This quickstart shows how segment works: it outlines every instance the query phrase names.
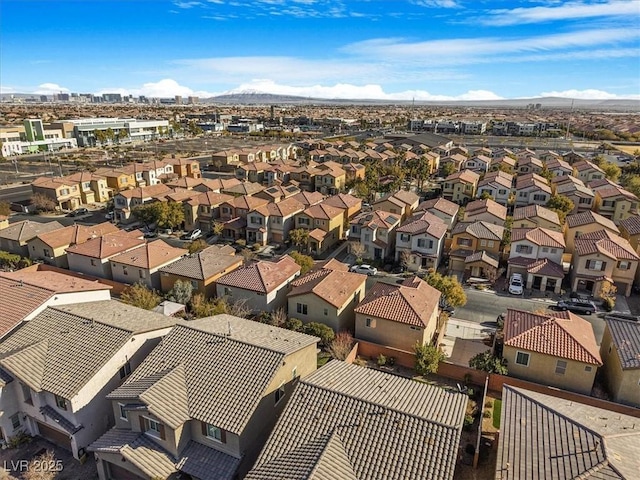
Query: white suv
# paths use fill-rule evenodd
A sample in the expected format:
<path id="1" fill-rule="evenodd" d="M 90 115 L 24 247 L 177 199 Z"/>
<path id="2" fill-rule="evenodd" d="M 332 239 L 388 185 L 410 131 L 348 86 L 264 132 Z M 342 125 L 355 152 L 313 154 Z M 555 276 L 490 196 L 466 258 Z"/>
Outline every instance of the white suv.
<path id="1" fill-rule="evenodd" d="M 514 273 L 511 277 L 508 290 L 510 294 L 518 295 L 522 295 L 524 290 L 523 279 L 522 275 L 518 273 Z"/>

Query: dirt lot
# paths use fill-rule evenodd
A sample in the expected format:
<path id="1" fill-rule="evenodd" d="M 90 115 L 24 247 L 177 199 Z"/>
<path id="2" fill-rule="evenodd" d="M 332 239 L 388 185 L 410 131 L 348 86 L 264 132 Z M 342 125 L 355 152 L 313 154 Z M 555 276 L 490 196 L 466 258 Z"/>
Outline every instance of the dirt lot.
<path id="1" fill-rule="evenodd" d="M 30 461 L 48 450 L 53 450 L 55 459 L 52 466 L 59 465 L 58 473 L 55 477 L 56 480 L 98 480 L 97 471 L 93 455 L 89 455 L 85 463 L 82 464 L 73 458 L 70 452 L 66 451 L 43 439 L 39 438 L 34 438 L 30 442 L 15 449 L 0 450 L 0 467 L 4 468 L 7 474 L 0 468 L 0 480 L 19 479 L 24 471 L 24 463 L 21 461 Z M 54 462 L 60 460 L 60 465 Z"/>

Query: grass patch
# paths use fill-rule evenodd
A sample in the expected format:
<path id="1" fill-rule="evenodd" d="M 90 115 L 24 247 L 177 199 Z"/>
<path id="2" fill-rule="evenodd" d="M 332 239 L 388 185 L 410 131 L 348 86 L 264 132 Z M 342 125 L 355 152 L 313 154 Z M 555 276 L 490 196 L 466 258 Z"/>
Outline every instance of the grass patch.
<path id="1" fill-rule="evenodd" d="M 498 429 L 500 428 L 501 414 L 501 410 L 502 404 L 501 400 L 495 400 L 493 407 L 493 416 L 492 423 L 494 428 Z"/>
<path id="2" fill-rule="evenodd" d="M 317 363 L 317 368 L 319 368 L 323 366 L 331 359 L 331 355 L 326 352 L 322 352 L 318 354 Z"/>

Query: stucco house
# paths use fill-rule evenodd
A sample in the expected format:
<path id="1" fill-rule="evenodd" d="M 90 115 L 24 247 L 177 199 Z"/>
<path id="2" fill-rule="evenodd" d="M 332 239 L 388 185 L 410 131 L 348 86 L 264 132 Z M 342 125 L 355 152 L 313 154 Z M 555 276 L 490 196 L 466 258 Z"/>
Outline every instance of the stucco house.
<path id="1" fill-rule="evenodd" d="M 296 383 L 316 369 L 316 347 L 318 338 L 228 315 L 217 315 L 177 325 L 119 388 L 115 388 L 107 395 L 116 425 L 88 447 L 96 456 L 99 479 L 124 478 L 148 479 L 173 478 L 185 474 L 194 479 L 230 480 L 243 477 L 253 463 L 259 450 L 286 404 Z"/>
<path id="2" fill-rule="evenodd" d="M 607 389 L 615 402 L 627 404 L 640 408 L 640 322 L 609 317 L 605 319 L 606 324 L 600 348 L 600 352 L 603 363 L 603 379 L 607 385 Z"/>
<path id="3" fill-rule="evenodd" d="M 450 175 L 445 179 L 443 184 L 442 195 L 445 199 L 461 204 L 465 204 L 476 196 L 477 188 L 480 177 L 477 173 L 470 170 L 462 170 L 464 171 L 454 173 Z"/>
<path id="4" fill-rule="evenodd" d="M 56 221 L 47 222 L 41 223 L 28 220 L 24 220 L 10 225 L 0 231 L 0 250 L 19 255 L 25 257 L 29 256 L 28 242 L 41 234 L 54 231 L 63 228 L 63 225 Z"/>
<path id="5" fill-rule="evenodd" d="M 620 222 L 620 235 L 627 240 L 633 249 L 640 255 L 640 213 L 639 215 L 631 216 Z M 636 272 L 635 283 L 637 287 L 640 287 L 640 266 Z"/>
<path id="6" fill-rule="evenodd" d="M 474 222 L 458 222 L 452 231 L 452 238 L 449 255 L 449 273 L 461 274 L 468 270 L 465 260 L 470 256 L 479 251 L 485 251 L 495 259 L 499 259 L 501 254 L 501 242 L 503 238 L 505 230 L 503 226 L 493 224 L 481 221 Z"/>
<path id="7" fill-rule="evenodd" d="M 59 447 L 70 451 L 76 459 L 80 459 L 87 447 L 114 424 L 110 402 L 105 399 L 104 394 L 120 385 L 175 323 L 175 319 L 141 309 L 113 300 L 49 307 L 0 343 L 0 370 L 2 377 L 0 404 L 0 422 L 6 438 L 21 431 L 29 435 L 42 436 Z"/>
<path id="8" fill-rule="evenodd" d="M 531 204 L 546 205 L 551 197 L 552 191 L 546 179 L 534 173 L 522 175 L 516 177 L 515 194 L 515 206 L 518 207 L 529 205 Z"/>
<path id="9" fill-rule="evenodd" d="M 529 206 L 519 207 L 514 209 L 512 217 L 512 228 L 534 228 L 539 227 L 555 231 L 563 231 L 563 224 L 560 222 L 558 214 L 554 211 L 539 205 L 527 205 Z"/>
<path id="10" fill-rule="evenodd" d="M 480 174 L 486 173 L 489 169 L 491 164 L 492 159 L 491 158 L 481 154 L 477 154 L 469 158 L 462 162 L 461 168 L 464 170 L 470 170 Z"/>
<path id="11" fill-rule="evenodd" d="M 564 197 L 568 198 L 573 202 L 574 206 L 573 210 L 569 213 L 577 213 L 590 210 L 592 209 L 595 203 L 595 195 L 592 189 L 584 185 L 582 181 L 571 176 L 566 176 L 562 177 L 556 177 L 552 179 L 552 188 L 555 194 Z"/>
<path id="12" fill-rule="evenodd" d="M 451 231 L 456 222 L 460 206 L 442 197 L 438 197 L 434 199 L 427 200 L 419 204 L 414 213 L 425 212 L 425 211 L 430 213 L 441 219 L 447 226 L 447 231 Z"/>
<path id="13" fill-rule="evenodd" d="M 567 253 L 574 253 L 575 249 L 575 239 L 584 234 L 596 232 L 600 230 L 606 230 L 614 234 L 619 235 L 621 230 L 609 219 L 593 211 L 587 211 L 575 214 L 567 215 L 563 229 Z"/>
<path id="14" fill-rule="evenodd" d="M 218 297 L 225 297 L 229 302 L 244 301 L 246 305 L 253 313 L 272 312 L 280 308 L 285 308 L 291 282 L 300 275 L 300 266 L 287 254 L 274 261 L 262 261 L 254 262 L 249 265 L 238 268 L 220 277 L 216 283 L 216 292 Z"/>
<path id="15" fill-rule="evenodd" d="M 507 367 L 510 376 L 541 384 L 548 385 L 589 395 L 592 389 L 596 371 L 602 364 L 598 346 L 590 323 L 571 312 L 553 312 L 543 315 L 521 310 L 508 309 L 504 323 L 504 339 L 503 358 L 507 360 Z"/>
<path id="16" fill-rule="evenodd" d="M 393 255 L 396 241 L 395 234 L 396 230 L 400 224 L 400 215 L 380 210 L 368 212 L 363 212 L 352 219 L 350 223 L 349 238 L 350 242 L 360 243 L 364 249 L 363 258 L 377 260 L 381 260 Z"/>
<path id="17" fill-rule="evenodd" d="M 480 198 L 483 194 L 490 195 L 494 201 L 506 207 L 509 203 L 512 190 L 513 178 L 511 174 L 499 170 L 485 174 L 483 178 L 478 182 L 477 197 Z"/>
<path id="18" fill-rule="evenodd" d="M 362 200 L 349 194 L 341 193 L 329 197 L 324 200 L 323 203 L 343 210 L 344 214 L 344 220 L 345 230 L 347 229 L 351 218 L 352 218 L 360 212 L 362 208 Z"/>
<path id="19" fill-rule="evenodd" d="M 395 254 L 395 262 L 405 261 L 408 270 L 415 271 L 433 268 L 437 269 L 442 258 L 447 230 L 447 225 L 438 217 L 428 211 L 416 213 L 396 229 Z"/>
<path id="20" fill-rule="evenodd" d="M 403 190 L 399 190 L 399 191 L 381 198 L 372 204 L 373 210 L 379 210 L 389 212 L 401 216 L 401 220 L 404 220 L 412 214 L 419 205 L 419 196 L 412 192 Z"/>
<path id="21" fill-rule="evenodd" d="M 600 167 L 593 163 L 586 160 L 580 160 L 572 164 L 573 172 L 573 176 L 579 179 L 586 184 L 594 180 L 598 180 L 603 179 L 606 177 L 605 173 Z"/>
<path id="22" fill-rule="evenodd" d="M 342 239 L 344 225 L 343 221 L 344 215 L 343 210 L 324 203 L 323 202 L 308 207 L 302 212 L 295 214 L 295 228 L 301 228 L 309 230 L 309 247 L 312 253 L 316 254 L 320 254 L 324 252 L 330 247 Z"/>
<path id="23" fill-rule="evenodd" d="M 504 226 L 507 218 L 507 208 L 491 199 L 478 199 L 468 203 L 465 208 L 463 221 L 467 222 L 482 221 L 496 225 Z"/>
<path id="24" fill-rule="evenodd" d="M 636 195 L 615 184 L 611 184 L 608 180 L 593 181 L 588 186 L 594 190 L 595 195 L 594 206 L 594 210 L 603 216 L 612 220 L 618 225 L 622 220 L 640 213 L 638 209 L 640 202 Z"/>
<path id="25" fill-rule="evenodd" d="M 291 284 L 291 290 L 287 295 L 289 316 L 297 318 L 304 323 L 315 322 L 324 324 L 332 328 L 335 332 L 346 331 L 354 332 L 355 324 L 355 315 L 354 310 L 357 304 L 364 298 L 365 291 L 366 275 L 349 272 L 349 266 L 332 259 L 295 280 Z"/>
<path id="26" fill-rule="evenodd" d="M 416 343 L 427 344 L 431 342 L 438 328 L 440 292 L 418 277 L 412 277 L 404 280 L 403 284 L 390 284 L 379 282 L 375 284 L 355 310 L 356 317 L 355 338 L 361 340 L 385 346 L 405 352 L 413 353 Z"/>

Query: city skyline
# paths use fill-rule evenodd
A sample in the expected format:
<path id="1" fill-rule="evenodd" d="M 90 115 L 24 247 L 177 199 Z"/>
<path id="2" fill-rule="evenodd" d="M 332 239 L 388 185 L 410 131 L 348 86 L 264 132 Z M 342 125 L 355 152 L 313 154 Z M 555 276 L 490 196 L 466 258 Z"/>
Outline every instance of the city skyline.
<path id="1" fill-rule="evenodd" d="M 3 0 L 0 21 L 0 94 L 25 93 L 48 95 L 73 92 L 98 94 L 109 93 L 149 97 L 196 96 L 204 98 L 226 93 L 255 92 L 319 98 L 402 100 L 489 100 L 553 96 L 595 99 L 640 99 L 640 0 L 625 0 L 560 2 L 551 0 L 508 2 L 498 1 L 430 0 L 383 1 L 265 0 L 242 2 L 222 0 L 178 1 L 61 1 Z"/>

